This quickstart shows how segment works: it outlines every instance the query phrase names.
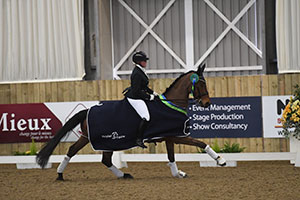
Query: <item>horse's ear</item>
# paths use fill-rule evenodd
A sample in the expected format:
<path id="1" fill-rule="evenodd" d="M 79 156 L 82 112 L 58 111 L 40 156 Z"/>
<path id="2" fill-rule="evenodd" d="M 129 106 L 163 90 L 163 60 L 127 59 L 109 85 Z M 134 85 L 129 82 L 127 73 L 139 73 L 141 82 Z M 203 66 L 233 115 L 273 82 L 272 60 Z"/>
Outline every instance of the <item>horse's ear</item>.
<path id="1" fill-rule="evenodd" d="M 206 65 L 205 63 L 201 65 L 199 65 L 197 72 L 197 74 L 202 75 L 205 69 Z"/>

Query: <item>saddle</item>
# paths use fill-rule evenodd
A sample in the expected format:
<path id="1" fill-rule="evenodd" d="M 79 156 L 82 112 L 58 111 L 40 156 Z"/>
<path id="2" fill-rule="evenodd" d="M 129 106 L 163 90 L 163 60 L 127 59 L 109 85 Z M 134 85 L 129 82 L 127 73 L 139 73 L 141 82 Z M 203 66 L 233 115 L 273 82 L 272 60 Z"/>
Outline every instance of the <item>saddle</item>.
<path id="1" fill-rule="evenodd" d="M 117 101 L 104 101 L 99 104 L 92 107 L 88 110 L 87 120 L 89 139 L 94 150 L 104 150 L 113 151 L 129 149 L 136 146 L 135 142 L 139 124 L 141 120 L 140 116 L 136 112 L 129 103 L 125 97 L 123 100 Z M 144 133 L 144 141 L 149 141 L 169 136 L 184 137 L 188 136 L 189 134 L 188 116 L 167 106 L 159 100 L 155 101 L 147 101 L 146 103 L 148 107 L 150 115 L 150 121 L 148 126 Z"/>

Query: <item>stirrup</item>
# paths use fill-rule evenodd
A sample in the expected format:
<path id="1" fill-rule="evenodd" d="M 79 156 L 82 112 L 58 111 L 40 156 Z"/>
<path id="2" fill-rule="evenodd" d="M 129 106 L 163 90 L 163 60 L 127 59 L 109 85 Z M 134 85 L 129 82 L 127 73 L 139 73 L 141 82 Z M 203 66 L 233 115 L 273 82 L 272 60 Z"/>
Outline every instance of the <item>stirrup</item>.
<path id="1" fill-rule="evenodd" d="M 136 143 L 139 147 L 143 148 L 147 148 L 147 146 L 145 146 L 142 140 L 143 139 L 138 138 L 136 141 Z"/>

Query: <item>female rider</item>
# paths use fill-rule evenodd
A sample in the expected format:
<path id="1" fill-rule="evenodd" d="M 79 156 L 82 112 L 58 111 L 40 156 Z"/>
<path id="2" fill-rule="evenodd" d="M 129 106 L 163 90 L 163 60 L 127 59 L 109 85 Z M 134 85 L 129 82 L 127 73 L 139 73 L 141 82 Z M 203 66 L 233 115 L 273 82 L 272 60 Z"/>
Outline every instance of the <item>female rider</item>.
<path id="1" fill-rule="evenodd" d="M 153 98 L 159 94 L 153 92 L 153 90 L 148 87 L 149 82 L 149 78 L 147 74 L 145 69 L 147 65 L 147 60 L 150 60 L 145 53 L 141 51 L 133 53 L 132 60 L 135 66 L 132 72 L 131 77 L 131 86 L 125 90 L 125 96 L 130 104 L 135 110 L 142 119 L 139 126 L 136 143 L 139 146 L 143 148 L 147 148 L 143 142 L 143 135 L 146 128 L 150 120 L 150 116 L 149 111 L 145 102 L 146 100 L 151 101 L 155 99 Z"/>

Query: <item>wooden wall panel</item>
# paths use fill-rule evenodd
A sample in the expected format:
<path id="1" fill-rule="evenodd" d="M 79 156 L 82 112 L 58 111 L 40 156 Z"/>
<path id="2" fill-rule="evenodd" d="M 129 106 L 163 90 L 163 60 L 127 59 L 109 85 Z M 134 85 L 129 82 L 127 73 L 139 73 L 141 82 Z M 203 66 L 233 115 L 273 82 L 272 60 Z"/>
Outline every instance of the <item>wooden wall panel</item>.
<path id="1" fill-rule="evenodd" d="M 12 103 L 10 102 L 11 90 L 10 84 L 3 84 L 1 85 L 0 83 L 0 100 L 1 104 L 8 104 Z"/>
<path id="2" fill-rule="evenodd" d="M 97 80 L 93 81 L 75 81 L 32 83 L 0 84 L 0 104 L 30 103 L 51 102 L 86 101 L 111 100 L 119 100 L 124 98 L 122 91 L 131 84 L 129 80 Z M 210 97 L 225 97 L 256 96 L 291 95 L 294 89 L 294 85 L 300 82 L 300 73 L 294 74 L 272 75 L 250 76 L 218 77 L 208 77 L 206 80 Z M 218 138 L 217 141 L 222 148 L 225 142 L 234 143 L 239 143 L 241 146 L 246 147 L 245 152 L 283 152 L 289 150 L 289 143 L 288 139 L 252 138 Z M 17 151 L 24 151 L 29 150 L 30 143 L 18 144 L 0 144 L 0 155 L 10 155 Z M 175 79 L 170 79 L 154 79 L 150 80 L 150 86 L 155 91 L 162 94 L 171 84 Z M 159 143 L 156 145 L 150 144 L 148 149 L 144 149 L 137 148 L 128 150 L 125 152 L 134 153 L 165 153 L 166 151 L 164 143 Z M 178 153 L 197 153 L 200 149 L 184 145 L 176 145 L 175 150 Z M 69 147 L 72 143 L 61 143 L 54 151 L 55 154 L 66 154 Z M 99 153 L 93 151 L 89 144 L 79 153 Z M 213 145 L 215 140 L 214 138 L 201 139 L 208 144 Z M 41 147 L 43 143 L 37 143 L 37 146 Z"/>

